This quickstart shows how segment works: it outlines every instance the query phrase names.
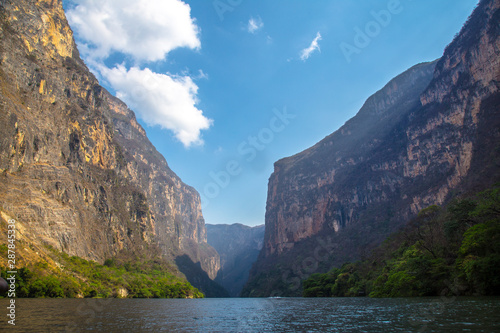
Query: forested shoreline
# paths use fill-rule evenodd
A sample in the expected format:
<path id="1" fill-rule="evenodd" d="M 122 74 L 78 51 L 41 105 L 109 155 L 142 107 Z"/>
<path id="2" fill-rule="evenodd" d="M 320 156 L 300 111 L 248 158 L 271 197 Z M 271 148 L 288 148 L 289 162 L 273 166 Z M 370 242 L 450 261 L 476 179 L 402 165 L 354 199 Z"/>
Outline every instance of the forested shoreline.
<path id="1" fill-rule="evenodd" d="M 15 297 L 22 298 L 106 298 L 110 297 L 121 298 L 203 298 L 204 294 L 185 280 L 173 274 L 173 269 L 164 260 L 145 257 L 131 257 L 126 260 L 119 260 L 115 258 L 106 260 L 103 265 L 58 251 L 50 246 L 46 246 L 47 258 L 17 268 L 16 280 Z M 0 266 L 1 276 L 6 279 L 8 275 L 6 268 Z M 0 245 L 0 253 L 7 252 L 7 246 Z"/>
<path id="2" fill-rule="evenodd" d="M 324 274 L 313 274 L 303 282 L 303 297 L 348 297 L 359 296 L 382 297 L 413 297 L 418 296 L 469 295 L 473 296 L 500 295 L 500 184 L 492 188 L 472 196 L 453 200 L 444 207 L 431 206 L 423 210 L 400 231 L 392 235 L 367 258 L 357 262 L 344 264 L 341 268 L 336 268 Z"/>

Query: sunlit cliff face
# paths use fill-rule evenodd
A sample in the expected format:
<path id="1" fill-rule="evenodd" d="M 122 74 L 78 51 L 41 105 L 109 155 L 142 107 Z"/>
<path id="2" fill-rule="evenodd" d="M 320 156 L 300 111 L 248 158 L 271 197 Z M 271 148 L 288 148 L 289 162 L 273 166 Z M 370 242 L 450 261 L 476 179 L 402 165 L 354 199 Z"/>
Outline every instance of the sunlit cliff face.
<path id="1" fill-rule="evenodd" d="M 15 217 L 22 232 L 21 239 L 34 244 L 48 244 L 69 254 L 102 262 L 122 251 L 140 251 L 151 245 L 159 247 L 167 259 L 187 253 L 193 261 L 198 263 L 214 279 L 220 267 L 219 257 L 215 250 L 206 244 L 206 232 L 198 193 L 179 179 L 149 141 L 144 130 L 137 122 L 134 114 L 124 103 L 110 95 L 97 81 L 80 59 L 60 1 L 26 1 L 9 1 L 2 8 L 0 38 L 1 60 L 0 79 L 0 170 L 3 174 L 0 184 L 0 199 L 5 216 Z"/>

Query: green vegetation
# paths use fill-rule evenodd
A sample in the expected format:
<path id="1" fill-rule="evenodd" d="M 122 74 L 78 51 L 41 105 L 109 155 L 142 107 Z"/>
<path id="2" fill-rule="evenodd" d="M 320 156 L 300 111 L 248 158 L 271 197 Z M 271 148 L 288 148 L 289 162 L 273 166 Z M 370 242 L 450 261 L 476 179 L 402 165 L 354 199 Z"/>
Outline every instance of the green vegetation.
<path id="1" fill-rule="evenodd" d="M 324 274 L 313 274 L 303 282 L 303 297 L 342 297 L 347 296 L 396 297 L 455 295 L 500 295 L 500 187 L 496 186 L 471 198 L 452 201 L 445 209 L 433 205 L 425 209 L 401 231 L 393 235 L 374 251 L 369 258 L 359 262 L 345 264 Z"/>
<path id="2" fill-rule="evenodd" d="M 164 262 L 140 259 L 121 263 L 114 259 L 107 259 L 103 265 L 74 256 L 69 256 L 52 248 L 48 247 L 52 259 L 58 263 L 57 267 L 51 267 L 48 262 L 42 259 L 37 263 L 17 270 L 16 281 L 16 297 L 118 297 L 141 298 L 202 298 L 203 294 L 186 281 L 168 272 Z M 7 278 L 7 270 L 0 266 L 2 278 Z"/>

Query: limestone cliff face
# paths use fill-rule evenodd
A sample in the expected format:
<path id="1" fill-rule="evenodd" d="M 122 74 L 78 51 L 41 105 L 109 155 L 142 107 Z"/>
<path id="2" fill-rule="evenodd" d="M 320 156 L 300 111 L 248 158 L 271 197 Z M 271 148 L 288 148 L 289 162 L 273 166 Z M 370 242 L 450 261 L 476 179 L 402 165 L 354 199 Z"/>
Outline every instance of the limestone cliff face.
<path id="1" fill-rule="evenodd" d="M 109 94 L 88 70 L 80 58 L 60 0 L 7 0 L 0 2 L 0 199 L 4 213 L 17 220 L 26 237 L 51 245 L 72 255 L 102 261 L 123 251 L 134 252 L 152 245 L 160 247 L 165 257 L 170 258 L 186 254 L 195 262 L 199 262 L 211 278 L 215 278 L 220 267 L 219 257 L 216 251 L 206 243 L 206 233 L 198 192 L 186 185 L 170 170 L 166 161 L 150 142 L 130 109 L 123 103 Z"/>
<path id="2" fill-rule="evenodd" d="M 251 227 L 240 224 L 225 225 L 221 224 L 217 225 L 213 225 L 207 224 L 207 240 L 209 244 L 215 248 L 220 255 L 221 261 L 221 269 L 215 281 L 224 287 L 229 292 L 230 296 L 235 297 L 239 296 L 242 289 L 248 278 L 249 272 L 252 265 L 255 261 L 263 245 L 265 225 Z"/>
<path id="3" fill-rule="evenodd" d="M 276 162 L 274 172 L 269 181 L 268 198 L 266 214 L 265 254 L 281 253 L 293 246 L 298 241 L 319 233 L 326 227 L 337 232 L 361 217 L 358 209 L 395 199 L 399 195 L 395 189 L 402 185 L 403 179 L 397 169 L 403 167 L 397 155 L 391 156 L 391 150 L 381 152 L 381 148 L 392 138 L 398 123 L 402 121 L 419 102 L 419 95 L 431 80 L 435 63 L 428 63 L 415 66 L 393 80 L 384 88 L 368 99 L 356 117 L 347 122 L 343 127 L 311 148 L 299 154 Z M 382 152 L 387 156 L 379 156 Z"/>
<path id="4" fill-rule="evenodd" d="M 500 180 L 500 93 L 500 40 L 499 36 L 500 0 L 487 0 L 480 3 L 460 33 L 448 47 L 439 61 L 415 66 L 393 80 L 381 90 L 368 99 L 358 114 L 337 131 L 314 146 L 296 155 L 276 162 L 274 172 L 269 180 L 264 249 L 254 267 L 243 295 L 268 295 L 272 292 L 290 295 L 299 294 L 298 285 L 293 283 L 293 278 L 303 279 L 306 275 L 359 257 L 423 208 L 433 204 L 441 204 L 458 193 L 486 186 Z M 261 285 L 265 274 L 270 281 L 269 285 Z"/>

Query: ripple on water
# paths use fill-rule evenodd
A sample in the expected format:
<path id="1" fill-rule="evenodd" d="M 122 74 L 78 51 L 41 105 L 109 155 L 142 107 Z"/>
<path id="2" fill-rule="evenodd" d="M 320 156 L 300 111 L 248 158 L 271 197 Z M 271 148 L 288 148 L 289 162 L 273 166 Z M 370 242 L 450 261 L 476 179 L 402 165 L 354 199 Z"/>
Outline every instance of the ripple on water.
<path id="1" fill-rule="evenodd" d="M 449 331 L 500 332 L 500 298 L 457 298 L 447 302 L 440 298 L 400 299 L 338 298 L 309 299 L 298 298 L 282 298 L 278 299 L 212 299 L 190 300 L 142 299 L 106 300 L 105 306 L 98 306 L 99 302 L 91 300 L 61 300 L 17 299 L 18 308 L 16 327 L 18 332 L 62 332 L 97 331 L 109 333 L 129 331 L 144 332 L 290 332 L 410 332 L 422 330 L 433 332 Z M 0 327 L 7 327 L 6 319 L 0 317 Z M 0 306 L 6 305 L 5 300 L 0 300 Z"/>

